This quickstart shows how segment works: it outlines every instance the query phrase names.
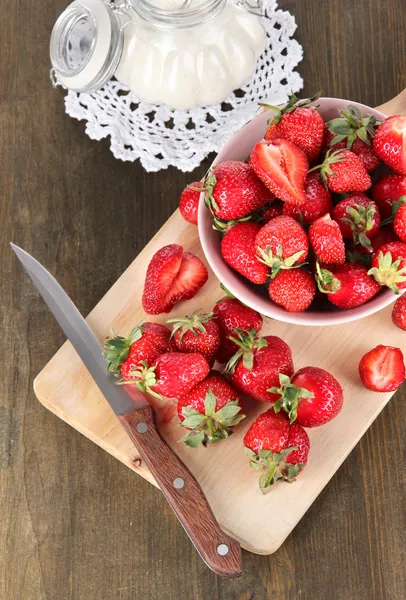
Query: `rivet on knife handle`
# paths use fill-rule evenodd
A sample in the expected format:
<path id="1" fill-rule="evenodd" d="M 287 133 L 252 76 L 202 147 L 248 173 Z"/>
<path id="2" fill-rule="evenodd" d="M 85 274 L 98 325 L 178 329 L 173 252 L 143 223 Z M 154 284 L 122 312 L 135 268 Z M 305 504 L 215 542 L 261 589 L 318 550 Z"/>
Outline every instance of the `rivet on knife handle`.
<path id="1" fill-rule="evenodd" d="M 155 427 L 153 410 L 149 405 L 118 416 L 127 433 L 136 446 L 138 451 L 150 470 L 175 513 L 202 558 L 215 573 L 222 576 L 235 577 L 242 574 L 241 548 L 238 542 L 224 533 L 221 529 L 198 482 L 179 458 L 166 443 Z"/>

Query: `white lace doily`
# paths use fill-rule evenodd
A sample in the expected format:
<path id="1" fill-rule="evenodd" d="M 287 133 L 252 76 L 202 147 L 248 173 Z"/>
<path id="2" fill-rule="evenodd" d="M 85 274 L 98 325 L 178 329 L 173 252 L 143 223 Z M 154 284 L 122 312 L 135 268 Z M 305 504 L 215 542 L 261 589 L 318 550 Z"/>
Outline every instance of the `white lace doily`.
<path id="1" fill-rule="evenodd" d="M 90 94 L 69 92 L 65 98 L 66 111 L 71 117 L 87 121 L 86 132 L 91 139 L 100 140 L 110 135 L 111 140 L 111 151 L 116 158 L 131 161 L 139 159 L 146 171 L 157 171 L 172 165 L 185 172 L 194 170 L 211 151 L 218 151 L 232 135 L 254 116 L 258 109 L 258 102 L 265 101 L 275 104 L 285 103 L 289 96 L 302 88 L 303 80 L 295 70 L 302 57 L 302 47 L 292 37 L 296 29 L 295 19 L 288 11 L 277 10 L 277 0 L 263 0 L 264 24 L 267 34 L 266 48 L 257 63 L 256 70 L 251 79 L 242 89 L 235 92 L 221 104 L 181 111 L 142 102 L 124 85 L 115 80 L 108 82 L 102 89 Z"/>

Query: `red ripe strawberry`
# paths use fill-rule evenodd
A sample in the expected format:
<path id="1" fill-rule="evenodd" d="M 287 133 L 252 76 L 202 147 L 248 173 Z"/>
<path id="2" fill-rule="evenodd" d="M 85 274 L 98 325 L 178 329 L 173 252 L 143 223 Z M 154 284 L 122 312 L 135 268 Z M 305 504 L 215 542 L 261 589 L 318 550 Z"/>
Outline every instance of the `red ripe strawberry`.
<path id="1" fill-rule="evenodd" d="M 308 99 L 299 100 L 295 95 L 291 96 L 287 105 L 282 108 L 270 105 L 264 105 L 267 109 L 271 109 L 275 113 L 273 117 L 268 120 L 268 126 L 265 135 L 266 140 L 286 139 L 291 141 L 305 153 L 310 164 L 317 159 L 320 153 L 323 141 L 324 127 L 324 122 L 321 116 L 315 107 L 306 106 L 319 98 L 321 94 L 317 94 L 313 97 Z"/>
<path id="2" fill-rule="evenodd" d="M 152 366 L 149 366 L 147 362 L 143 361 L 140 367 L 130 374 L 136 377 L 136 387 L 143 393 L 147 392 L 154 396 L 159 397 L 164 396 L 170 398 L 178 398 L 188 392 L 208 375 L 210 367 L 205 358 L 201 355 L 197 353 L 192 353 L 168 352 L 160 355 Z"/>
<path id="3" fill-rule="evenodd" d="M 405 368 L 403 354 L 399 348 L 381 345 L 379 345 L 363 356 L 359 364 L 359 372 L 362 383 L 367 389 L 377 392 L 387 392 L 396 391 L 404 381 L 405 377 Z"/>
<path id="4" fill-rule="evenodd" d="M 222 339 L 219 351 L 217 357 L 218 362 L 223 363 L 227 362 L 231 356 L 238 351 L 238 346 L 228 338 L 235 335 L 235 328 L 246 331 L 253 330 L 259 332 L 263 323 L 263 318 L 257 311 L 243 304 L 237 299 L 233 297 L 226 297 L 217 302 L 214 307 L 213 312 L 222 335 Z"/>
<path id="5" fill-rule="evenodd" d="M 165 312 L 170 312 L 176 303 L 193 298 L 207 281 L 208 277 L 208 273 L 206 268 L 202 261 L 196 256 L 188 252 L 184 252 L 182 258 L 181 266 L 164 300 Z"/>
<path id="6" fill-rule="evenodd" d="M 308 161 L 306 155 L 293 143 L 287 140 L 281 139 L 271 141 L 263 140 L 257 143 L 252 151 L 250 159 L 252 167 L 257 175 L 274 194 L 278 198 L 288 203 L 294 204 L 299 206 L 305 204 L 306 200 L 304 185 L 308 169 Z"/>
<path id="7" fill-rule="evenodd" d="M 250 222 L 236 223 L 224 236 L 221 241 L 221 253 L 225 262 L 231 267 L 252 282 L 258 284 L 262 284 L 266 282 L 269 274 L 269 269 L 267 265 L 259 261 L 257 254 L 255 242 L 256 236 L 261 229 L 261 225 L 258 223 Z"/>
<path id="8" fill-rule="evenodd" d="M 165 298 L 169 291 L 172 284 L 178 273 L 182 261 L 183 251 L 182 246 L 175 244 L 170 244 L 157 251 L 150 261 L 147 271 L 142 301 L 143 308 L 147 314 L 159 314 L 165 311 Z"/>
<path id="9" fill-rule="evenodd" d="M 394 219 L 393 226 L 395 232 L 402 242 L 406 242 L 406 196 L 402 196 L 398 202 L 403 202 L 396 211 Z"/>
<path id="10" fill-rule="evenodd" d="M 331 195 L 324 185 L 318 173 L 310 173 L 306 178 L 304 187 L 306 196 L 306 203 L 302 206 L 298 207 L 291 204 L 285 203 L 283 207 L 283 214 L 294 218 L 304 225 L 308 224 L 325 215 L 333 210 L 333 204 Z"/>
<path id="11" fill-rule="evenodd" d="M 367 248 L 371 248 L 370 238 L 374 236 L 378 230 L 381 222 L 380 214 L 377 205 L 362 193 L 357 195 L 353 195 L 341 201 L 334 207 L 332 215 L 334 220 L 338 222 L 341 231 L 344 238 L 352 239 L 355 244 L 360 244 Z"/>
<path id="12" fill-rule="evenodd" d="M 250 464 L 254 470 L 262 472 L 259 479 L 259 485 L 263 494 L 269 493 L 272 485 L 280 480 L 292 482 L 303 469 L 307 462 L 310 447 L 310 443 L 307 433 L 301 426 L 296 424 L 290 425 L 283 413 L 276 414 L 272 408 L 258 416 L 245 435 L 244 440 L 245 451 L 249 458 Z"/>
<path id="13" fill-rule="evenodd" d="M 157 251 L 148 265 L 142 299 L 142 305 L 147 314 L 159 314 L 163 312 L 170 312 L 177 302 L 191 298 L 195 295 L 208 279 L 207 269 L 199 258 L 188 252 L 184 253 L 182 246 L 175 244 L 170 244 Z"/>
<path id="14" fill-rule="evenodd" d="M 371 187 L 371 179 L 360 158 L 352 152 L 343 148 L 342 150 L 328 151 L 322 164 L 317 166 L 310 170 L 311 171 L 320 169 L 321 179 L 331 191 L 337 193 L 362 192 Z"/>
<path id="15" fill-rule="evenodd" d="M 257 178 L 251 165 L 237 161 L 226 161 L 210 171 L 203 184 L 206 205 L 218 219 L 226 221 L 237 220 L 245 217 L 262 207 L 270 203 L 274 198 L 265 185 Z"/>
<path id="16" fill-rule="evenodd" d="M 314 278 L 310 273 L 301 269 L 294 269 L 281 271 L 275 278 L 271 280 L 268 290 L 271 299 L 277 304 L 283 306 L 288 312 L 298 312 L 306 310 L 311 304 L 316 293 L 316 286 Z"/>
<path id="17" fill-rule="evenodd" d="M 179 208 L 182 215 L 184 219 L 188 222 L 192 224 L 197 225 L 198 219 L 198 207 L 201 190 L 202 186 L 201 182 L 194 182 L 186 187 L 182 193 L 180 199 Z"/>
<path id="18" fill-rule="evenodd" d="M 280 201 L 275 201 L 268 207 L 263 210 L 261 214 L 261 221 L 266 223 L 275 218 L 283 214 L 285 204 Z"/>
<path id="19" fill-rule="evenodd" d="M 328 270 L 317 265 L 317 281 L 319 290 L 327 295 L 328 300 L 336 306 L 345 309 L 354 308 L 365 303 L 376 295 L 380 290 L 380 286 L 369 273 L 366 267 L 358 264 L 350 263 L 345 263 L 344 265 L 336 266 L 331 266 Z"/>
<path id="20" fill-rule="evenodd" d="M 406 244 L 402 242 L 391 242 L 380 247 L 378 252 L 374 256 L 372 260 L 372 267 L 368 273 L 373 276 L 378 283 L 382 286 L 386 286 L 392 289 L 395 294 L 399 294 L 399 290 L 406 289 Z"/>
<path id="21" fill-rule="evenodd" d="M 252 398 L 264 402 L 274 402 L 278 397 L 267 390 L 271 387 L 277 385 L 279 378 L 279 373 L 283 373 L 289 376 L 293 374 L 293 364 L 291 351 L 289 347 L 283 340 L 274 336 L 256 337 L 256 331 L 246 331 L 236 330 L 236 336 L 231 338 L 239 346 L 239 350 L 227 363 L 226 370 L 231 373 L 231 382 L 238 389 Z"/>
<path id="22" fill-rule="evenodd" d="M 170 319 L 166 323 L 173 323 L 172 335 L 175 341 L 178 351 L 186 353 L 199 353 L 205 357 L 209 365 L 213 365 L 219 348 L 221 339 L 219 327 L 213 318 L 213 313 L 202 314 L 198 309 L 190 316 L 183 318 Z"/>
<path id="23" fill-rule="evenodd" d="M 339 111 L 341 117 L 330 120 L 327 124 L 323 145 L 327 150 L 331 148 L 335 150 L 346 148 L 350 150 L 360 158 L 368 172 L 372 171 L 379 165 L 380 161 L 373 148 L 372 142 L 376 132 L 376 128 L 380 123 L 376 120 L 374 116 L 365 117 L 360 109 L 355 106 L 349 105 L 346 111 Z"/>
<path id="24" fill-rule="evenodd" d="M 141 322 L 132 330 L 128 338 L 114 335 L 106 339 L 104 346 L 104 357 L 108 361 L 107 370 L 117 375 L 121 372 L 121 376 L 128 381 L 137 377 L 131 373 L 141 365 L 142 361 L 153 363 L 159 356 L 167 351 L 170 341 L 170 330 L 163 325 L 149 322 Z"/>
<path id="25" fill-rule="evenodd" d="M 403 295 L 397 299 L 394 306 L 392 313 L 392 320 L 395 325 L 399 328 L 406 331 L 406 295 Z"/>
<path id="26" fill-rule="evenodd" d="M 343 237 L 339 226 L 328 214 L 318 219 L 311 224 L 308 232 L 310 244 L 313 250 L 320 261 L 326 264 L 343 264 L 345 261 L 345 247 Z"/>
<path id="27" fill-rule="evenodd" d="M 387 118 L 378 128 L 374 140 L 374 149 L 377 155 L 396 173 L 402 175 L 406 175 L 406 116 L 397 115 Z"/>
<path id="28" fill-rule="evenodd" d="M 226 438 L 233 433 L 233 428 L 246 416 L 241 411 L 242 405 L 237 391 L 216 371 L 212 371 L 204 380 L 199 383 L 190 391 L 179 398 L 177 406 L 178 413 L 182 426 L 190 430 L 181 440 L 190 447 L 196 447 L 202 444 L 206 446 Z"/>
<path id="29" fill-rule="evenodd" d="M 281 374 L 279 378 L 280 386 L 269 390 L 279 395 L 279 399 L 275 403 L 273 409 L 278 413 L 282 408 L 288 415 L 291 423 L 295 422 L 304 427 L 314 427 L 322 425 L 332 420 L 341 411 L 343 403 L 343 391 L 341 385 L 329 372 L 317 367 L 303 367 L 291 378 Z"/>
<path id="30" fill-rule="evenodd" d="M 282 215 L 273 219 L 263 226 L 258 232 L 255 239 L 255 245 L 257 249 L 257 255 L 260 261 L 271 268 L 273 277 L 282 269 L 288 269 L 306 260 L 309 248 L 307 236 L 301 225 L 291 217 Z"/>
<path id="31" fill-rule="evenodd" d="M 389 175 L 382 178 L 378 181 L 376 183 L 372 189 L 372 198 L 379 208 L 381 214 L 384 219 L 391 217 L 393 213 L 392 208 L 393 203 L 399 200 L 402 196 L 406 195 L 406 176 L 398 175 Z"/>

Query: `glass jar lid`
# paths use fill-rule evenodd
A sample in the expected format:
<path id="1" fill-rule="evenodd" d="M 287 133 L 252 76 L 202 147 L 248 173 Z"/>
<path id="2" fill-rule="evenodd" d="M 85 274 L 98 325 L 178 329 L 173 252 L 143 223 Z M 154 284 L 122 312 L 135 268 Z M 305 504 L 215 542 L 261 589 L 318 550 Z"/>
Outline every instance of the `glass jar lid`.
<path id="1" fill-rule="evenodd" d="M 52 66 L 51 72 L 62 86 L 77 92 L 90 92 L 100 88 L 113 76 L 121 57 L 123 46 L 123 25 L 120 17 L 123 13 L 112 5 L 99 0 L 74 0 L 58 18 L 52 31 L 50 42 L 50 55 Z"/>

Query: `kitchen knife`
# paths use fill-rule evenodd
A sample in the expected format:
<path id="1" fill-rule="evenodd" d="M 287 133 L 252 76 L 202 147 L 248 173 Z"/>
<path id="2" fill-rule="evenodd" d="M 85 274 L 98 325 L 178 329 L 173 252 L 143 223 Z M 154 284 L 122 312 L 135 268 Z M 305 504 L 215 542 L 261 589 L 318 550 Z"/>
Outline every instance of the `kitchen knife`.
<path id="1" fill-rule="evenodd" d="M 221 529 L 198 482 L 161 436 L 156 428 L 154 411 L 143 394 L 134 386 L 119 386 L 114 376 L 106 371 L 106 363 L 101 345 L 76 307 L 64 290 L 49 272 L 33 257 L 11 242 L 12 248 L 51 311 L 116 415 L 159 485 L 170 505 L 205 563 L 220 576 L 235 577 L 242 574 L 241 548 L 238 542 L 225 534 Z"/>

